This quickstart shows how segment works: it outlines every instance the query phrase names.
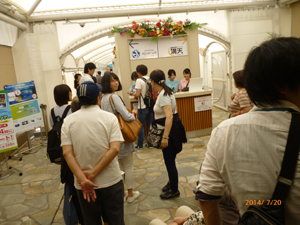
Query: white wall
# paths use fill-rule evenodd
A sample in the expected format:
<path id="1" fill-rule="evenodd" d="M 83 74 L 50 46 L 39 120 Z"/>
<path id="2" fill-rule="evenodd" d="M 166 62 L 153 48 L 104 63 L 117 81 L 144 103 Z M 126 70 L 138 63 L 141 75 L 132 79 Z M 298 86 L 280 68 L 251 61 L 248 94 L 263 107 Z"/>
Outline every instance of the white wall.
<path id="1" fill-rule="evenodd" d="M 39 24 L 34 27 L 34 33 L 23 33 L 18 39 L 12 49 L 16 73 L 17 81 L 19 83 L 34 80 L 36 86 L 39 102 L 39 104 L 47 104 L 47 113 L 49 116 L 50 109 L 56 105 L 53 94 L 53 90 L 55 86 L 62 83 L 62 75 L 59 57 L 59 49 L 55 25 L 45 24 Z"/>
<path id="2" fill-rule="evenodd" d="M 12 25 L 2 21 L 0 21 L 0 45 L 9 46 L 13 46 L 17 40 L 18 28 Z"/>
<path id="3" fill-rule="evenodd" d="M 291 18 L 290 9 L 278 9 L 263 10 L 239 11 L 231 12 L 230 17 L 230 40 L 232 49 L 233 68 L 232 72 L 243 69 L 244 63 L 249 52 L 254 46 L 257 46 L 271 37 L 268 33 L 274 33 L 281 34 L 284 36 L 290 36 L 291 28 Z"/>

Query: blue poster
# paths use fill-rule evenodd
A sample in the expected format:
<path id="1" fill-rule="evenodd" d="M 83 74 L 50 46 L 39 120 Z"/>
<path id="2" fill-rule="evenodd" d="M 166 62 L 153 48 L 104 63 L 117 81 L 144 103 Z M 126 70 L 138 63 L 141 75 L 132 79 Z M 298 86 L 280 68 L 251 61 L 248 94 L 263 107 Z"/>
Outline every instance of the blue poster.
<path id="1" fill-rule="evenodd" d="M 7 90 L 7 94 L 10 105 L 11 112 L 14 123 L 14 128 L 17 134 L 21 133 L 40 127 L 44 126 L 41 112 L 39 107 L 38 98 L 35 86 L 34 81 L 29 81 L 31 82 L 27 82 L 4 86 L 4 89 Z"/>
<path id="2" fill-rule="evenodd" d="M 16 131 L 15 133 L 14 126 L 9 102 L 8 100 L 7 91 L 0 91 L 0 153 L 18 148 L 16 136 Z"/>

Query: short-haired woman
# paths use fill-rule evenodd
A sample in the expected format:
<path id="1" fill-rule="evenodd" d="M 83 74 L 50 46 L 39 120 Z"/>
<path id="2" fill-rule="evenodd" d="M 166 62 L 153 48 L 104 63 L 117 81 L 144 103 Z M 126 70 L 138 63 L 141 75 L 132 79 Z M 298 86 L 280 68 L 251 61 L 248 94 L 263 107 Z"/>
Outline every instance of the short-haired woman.
<path id="1" fill-rule="evenodd" d="M 166 85 L 172 89 L 175 94 L 178 90 L 179 92 L 179 82 L 176 78 L 175 80 L 176 76 L 176 74 L 175 70 L 171 69 L 168 72 L 168 77 L 169 77 L 166 81 Z"/>
<path id="2" fill-rule="evenodd" d="M 152 87 L 156 89 L 159 93 L 158 97 L 153 109 L 154 113 L 155 121 L 153 121 L 160 129 L 164 128 L 164 132 L 162 138 L 161 147 L 162 145 L 163 156 L 166 167 L 168 173 L 169 181 L 163 188 L 162 191 L 166 193 L 164 193 L 159 196 L 163 199 L 169 199 L 179 197 L 180 193 L 178 189 L 178 173 L 175 162 L 176 156 L 182 149 L 182 143 L 187 142 L 186 138 L 186 134 L 184 128 L 177 112 L 176 101 L 172 91 L 165 83 L 165 73 L 161 70 L 155 70 L 151 72 L 150 76 Z"/>
<path id="3" fill-rule="evenodd" d="M 230 105 L 231 113 L 230 118 L 233 117 L 246 113 L 250 111 L 252 107 L 252 103 L 249 97 L 245 88 L 244 81 L 244 77 L 243 70 L 242 70 L 234 72 L 233 74 L 235 87 L 239 90 L 238 91 L 237 93 L 232 95 L 231 97 L 233 101 L 232 101 Z"/>
<path id="4" fill-rule="evenodd" d="M 64 206 L 63 211 L 65 222 L 70 221 L 76 222 L 74 220 L 78 219 L 80 224 L 84 224 L 83 218 L 77 193 L 76 189 L 74 185 L 74 178 L 73 174 L 62 155 L 61 162 L 61 183 L 65 183 L 65 189 L 64 191 L 65 199 L 71 199 L 68 201 L 64 202 Z M 69 105 L 68 104 L 69 101 L 72 101 L 72 93 L 71 88 L 65 84 L 61 84 L 54 87 L 54 98 L 57 105 L 53 108 L 55 117 L 57 116 L 62 117 L 65 111 Z M 77 213 L 77 218 L 67 210 L 71 207 L 66 204 L 71 204 L 71 200 L 74 205 Z M 54 122 L 50 113 L 49 120 L 53 128 Z M 67 116 L 72 113 L 71 108 L 68 111 Z"/>
<path id="5" fill-rule="evenodd" d="M 191 75 L 190 69 L 186 68 L 187 69 L 184 69 L 183 73 L 184 79 L 181 80 L 179 86 L 179 90 L 182 91 L 186 91 L 183 89 L 188 88 L 189 88 L 189 86 Z"/>
<path id="6" fill-rule="evenodd" d="M 103 91 L 102 89 L 103 97 L 101 103 L 101 109 L 113 113 L 119 113 L 125 121 L 129 122 L 136 119 L 137 112 L 135 110 L 131 111 L 134 113 L 129 113 L 121 97 L 113 93 L 122 90 L 122 86 L 117 75 L 112 72 L 106 72 L 102 79 L 102 83 Z M 124 193 L 124 202 L 126 201 L 129 203 L 131 203 L 139 197 L 139 191 L 133 191 L 133 184 L 134 180 L 133 171 L 133 153 L 135 150 L 134 143 L 120 143 L 120 150 L 118 156 L 119 165 L 121 170 L 125 172 L 125 181 L 126 187 L 128 191 Z M 111 105 L 110 99 L 111 95 L 113 103 Z"/>

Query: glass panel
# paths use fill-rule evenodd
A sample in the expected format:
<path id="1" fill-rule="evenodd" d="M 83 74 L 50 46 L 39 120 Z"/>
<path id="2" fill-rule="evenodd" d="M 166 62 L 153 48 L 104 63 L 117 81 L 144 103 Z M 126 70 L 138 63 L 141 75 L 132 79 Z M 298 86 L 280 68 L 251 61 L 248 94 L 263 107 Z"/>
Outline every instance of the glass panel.
<path id="1" fill-rule="evenodd" d="M 221 52 L 219 53 L 212 53 L 212 64 L 213 78 L 226 79 L 226 56 L 225 52 Z"/>
<path id="2" fill-rule="evenodd" d="M 217 81 L 213 80 L 213 98 L 214 104 L 219 106 L 227 108 L 226 101 L 226 95 L 223 93 L 226 93 L 226 87 L 223 81 Z"/>

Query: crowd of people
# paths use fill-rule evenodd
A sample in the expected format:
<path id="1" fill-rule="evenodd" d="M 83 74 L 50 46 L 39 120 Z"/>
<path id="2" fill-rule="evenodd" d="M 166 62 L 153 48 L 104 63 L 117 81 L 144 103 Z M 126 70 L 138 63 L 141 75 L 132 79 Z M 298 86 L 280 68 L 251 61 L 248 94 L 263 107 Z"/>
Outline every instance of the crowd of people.
<path id="1" fill-rule="evenodd" d="M 127 93 L 138 99 L 138 110 L 128 111 L 122 98 L 115 93 L 123 89 L 120 80 L 115 73 L 107 70 L 101 78 L 101 85 L 92 78 L 96 68 L 92 63 L 85 64 L 84 75 L 76 74 L 74 84 L 78 94 L 73 100 L 70 87 L 64 84 L 56 86 L 54 90 L 54 96 L 57 106 L 53 108 L 56 115 L 61 116 L 71 100 L 71 109 L 64 120 L 61 132 L 61 142 L 63 153 L 61 180 L 65 184 L 65 200 L 72 196 L 77 214 L 77 219 L 80 224 L 95 224 L 124 225 L 124 202 L 133 203 L 139 196 L 139 192 L 133 190 L 134 173 L 133 168 L 133 152 L 144 147 L 144 127 L 146 123 L 149 128 L 154 122 L 159 129 L 163 129 L 161 144 L 162 152 L 168 176 L 168 180 L 162 190 L 161 199 L 169 199 L 179 197 L 178 182 L 178 174 L 176 166 L 176 155 L 181 152 L 183 143 L 187 142 L 183 125 L 178 114 L 174 93 L 188 90 L 191 74 L 189 68 L 183 71 L 184 79 L 179 82 L 175 78 L 177 73 L 171 68 L 168 72 L 168 80 L 162 70 L 153 70 L 148 77 L 148 68 L 144 65 L 138 65 L 130 78 L 135 82 Z M 244 69 L 233 74 L 234 84 L 238 90 L 232 97 L 230 117 L 213 130 L 208 144 L 204 161 L 201 167 L 198 184 L 195 190 L 195 197 L 200 203 L 201 211 L 195 212 L 185 206 L 180 207 L 170 225 L 199 225 L 238 224 L 242 215 L 248 210 L 247 200 L 266 201 L 271 199 L 277 182 L 284 182 L 291 186 L 287 199 L 284 203 L 285 224 L 298 224 L 300 220 L 300 180 L 299 175 L 300 167 L 299 158 L 294 177 L 290 183 L 279 177 L 292 117 L 291 112 L 300 112 L 300 40 L 296 38 L 277 38 L 265 42 L 251 50 L 245 62 Z M 128 122 L 138 119 L 142 124 L 142 128 L 138 136 L 137 143 L 125 143 L 115 113 L 119 114 Z M 150 87 L 158 91 L 155 103 L 151 109 L 144 99 Z M 166 224 L 160 220 L 151 221 L 151 225 Z M 146 143 L 147 147 L 152 148 L 151 143 Z M 128 191 L 124 191 L 124 182 Z"/>

